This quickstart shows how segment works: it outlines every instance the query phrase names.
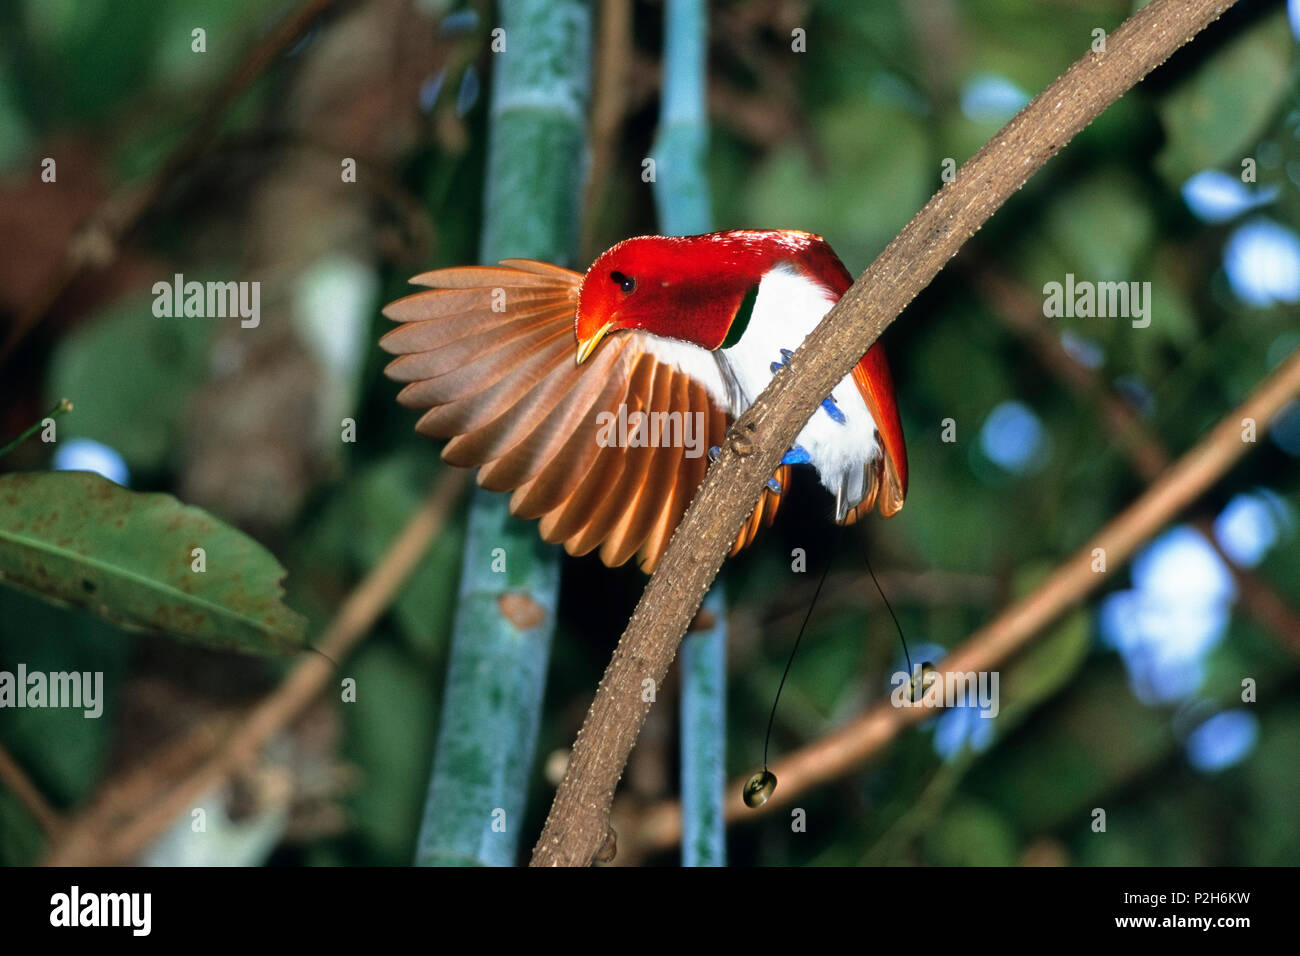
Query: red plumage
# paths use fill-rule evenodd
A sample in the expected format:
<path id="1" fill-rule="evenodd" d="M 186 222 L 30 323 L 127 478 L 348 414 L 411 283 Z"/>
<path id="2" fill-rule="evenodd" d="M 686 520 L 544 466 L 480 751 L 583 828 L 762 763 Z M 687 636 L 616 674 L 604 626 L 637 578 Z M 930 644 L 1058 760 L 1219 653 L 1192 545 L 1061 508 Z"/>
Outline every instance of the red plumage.
<path id="1" fill-rule="evenodd" d="M 520 516 L 540 518 L 542 536 L 578 555 L 600 546 L 602 561 L 615 566 L 639 552 L 641 567 L 652 571 L 704 473 L 708 460 L 677 445 L 610 447 L 598 439 L 597 421 L 616 412 L 688 416 L 702 424 L 707 445 L 721 444 L 728 424 L 770 375 L 755 356 L 773 351 L 773 370 L 853 282 L 850 274 L 823 239 L 805 232 L 739 230 L 691 237 L 638 237 L 621 242 L 597 258 L 586 274 L 527 260 L 504 260 L 500 266 L 444 269 L 418 276 L 412 282 L 436 287 L 393 302 L 384 313 L 403 324 L 380 340 L 384 349 L 397 354 L 386 373 L 407 385 L 398 398 L 405 406 L 428 409 L 416 428 L 432 436 L 450 439 L 442 454 L 452 464 L 480 467 L 479 484 L 512 493 L 511 510 Z M 829 401 L 825 419 L 814 418 L 801 434 L 812 450 L 808 457 L 837 496 L 837 520 L 850 523 L 878 504 L 886 516 L 901 508 L 907 487 L 907 456 L 884 348 L 877 344 L 866 355 Z M 776 514 L 781 492 L 767 490 L 735 544 L 740 549 Z M 774 483 L 785 491 L 789 466 L 780 467 Z"/>

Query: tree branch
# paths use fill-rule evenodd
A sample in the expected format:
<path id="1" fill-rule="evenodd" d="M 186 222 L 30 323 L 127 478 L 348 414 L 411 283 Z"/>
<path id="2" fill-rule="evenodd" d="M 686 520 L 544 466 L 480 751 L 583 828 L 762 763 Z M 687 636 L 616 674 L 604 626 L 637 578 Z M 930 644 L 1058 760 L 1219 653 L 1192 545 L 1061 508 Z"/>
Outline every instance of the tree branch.
<path id="1" fill-rule="evenodd" d="M 941 672 L 991 671 L 1027 645 L 1033 637 L 1097 587 L 1148 539 L 1224 474 L 1251 446 L 1242 437 L 1244 419 L 1253 419 L 1262 433 L 1265 423 L 1300 392 L 1300 353 L 1298 349 L 1235 409 L 1223 417 L 1207 435 L 1171 467 L 1131 505 L 1114 518 L 1029 594 L 1018 600 L 956 648 L 936 669 Z M 789 804 L 794 798 L 863 764 L 896 738 L 905 728 L 935 713 L 929 708 L 897 708 L 885 699 L 848 724 L 775 763 L 771 768 L 782 784 L 759 812 Z M 650 807 L 627 842 L 637 852 L 651 852 L 673 846 L 681 837 L 680 811 L 675 801 Z M 739 797 L 744 780 L 730 783 L 727 819 L 752 818 L 756 812 L 745 807 Z M 1095 549 L 1105 551 L 1107 573 L 1093 570 Z"/>
<path id="2" fill-rule="evenodd" d="M 1148 485 L 1169 466 L 1172 457 L 1154 431 L 1146 425 L 1131 404 L 1124 400 L 1098 373 L 1071 358 L 1029 292 L 996 271 L 984 269 L 975 278 L 975 282 L 994 307 L 995 314 L 1034 349 L 1042 362 L 1077 395 L 1096 404 L 1105 424 L 1117 440 L 1136 472 Z M 1192 522 L 1210 547 L 1217 553 L 1238 586 L 1238 598 L 1244 610 L 1295 656 L 1300 658 L 1300 616 L 1264 577 L 1237 563 L 1218 541 L 1211 520 L 1203 515 Z"/>
<path id="3" fill-rule="evenodd" d="M 588 865 L 609 837 L 609 811 L 617 783 L 651 704 L 642 700 L 642 681 L 663 682 L 680 640 L 743 523 L 783 453 L 820 404 L 884 330 L 960 248 L 1025 181 L 1106 108 L 1225 11 L 1235 0 L 1153 0 L 1108 36 L 1107 53 L 1088 53 L 1021 111 L 934 196 L 852 286 L 798 350 L 791 362 L 794 372 L 778 373 L 756 402 L 733 425 L 719 460 L 713 464 L 646 588 L 596 692 L 532 859 L 532 865 Z"/>

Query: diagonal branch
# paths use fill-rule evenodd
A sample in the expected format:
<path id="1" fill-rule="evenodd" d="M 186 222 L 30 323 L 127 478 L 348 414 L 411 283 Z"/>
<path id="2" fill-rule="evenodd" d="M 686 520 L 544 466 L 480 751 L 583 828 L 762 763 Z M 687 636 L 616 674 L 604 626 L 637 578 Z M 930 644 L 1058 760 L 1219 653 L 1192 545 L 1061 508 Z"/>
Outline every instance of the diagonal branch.
<path id="1" fill-rule="evenodd" d="M 1148 484 L 1169 466 L 1172 458 L 1158 436 L 1144 423 L 1138 413 L 1098 373 L 1071 358 L 1042 315 L 1042 309 L 1022 287 L 994 270 L 984 269 L 974 279 L 1006 326 L 1026 340 L 1046 366 L 1078 396 L 1095 402 L 1109 431 L 1115 436 L 1135 471 Z M 1237 563 L 1217 541 L 1211 520 L 1203 516 L 1192 522 L 1210 547 L 1214 549 L 1237 584 L 1239 600 L 1244 610 L 1282 643 L 1293 656 L 1300 657 L 1300 616 L 1266 579 Z"/>
<path id="2" fill-rule="evenodd" d="M 734 425 L 719 460 L 712 465 L 622 636 L 589 709 L 532 860 L 532 865 L 588 865 L 609 837 L 609 813 L 615 788 L 651 703 L 642 700 L 643 681 L 663 682 L 682 636 L 741 527 L 782 455 L 819 405 L 884 330 L 960 248 L 1025 181 L 1106 108 L 1225 11 L 1235 0 L 1153 0 L 1108 36 L 1107 53 L 1088 53 L 1023 109 L 934 196 L 851 287 L 791 359 L 794 372 L 778 374 L 756 402 Z"/>
<path id="3" fill-rule="evenodd" d="M 1097 587 L 1141 545 L 1206 490 L 1252 447 L 1243 437 L 1243 419 L 1253 419 L 1262 433 L 1264 424 L 1300 392 L 1300 352 L 1296 351 L 1247 397 L 1246 401 L 1223 417 L 1205 437 L 1168 469 L 1132 504 L 1116 516 L 1037 587 L 970 636 L 940 664 L 939 672 L 991 671 L 1027 645 L 1041 631 Z M 771 768 L 782 784 L 760 812 L 788 804 L 793 798 L 863 764 L 896 738 L 903 730 L 934 712 L 925 708 L 896 708 L 886 699 L 834 732 L 776 762 Z M 654 852 L 675 844 L 680 838 L 680 809 L 674 801 L 648 808 L 627 842 L 638 852 Z M 726 814 L 729 822 L 755 814 L 739 800 L 743 780 L 732 781 Z M 1106 572 L 1094 571 L 1097 548 L 1104 552 Z"/>

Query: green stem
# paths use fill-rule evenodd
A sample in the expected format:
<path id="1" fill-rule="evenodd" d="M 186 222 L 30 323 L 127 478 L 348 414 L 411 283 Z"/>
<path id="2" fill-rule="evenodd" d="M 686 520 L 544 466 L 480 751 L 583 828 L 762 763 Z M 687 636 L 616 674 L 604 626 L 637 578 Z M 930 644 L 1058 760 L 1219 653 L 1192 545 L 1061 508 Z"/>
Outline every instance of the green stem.
<path id="1" fill-rule="evenodd" d="M 46 416 L 34 423 L 17 437 L 0 449 L 0 457 L 4 456 L 27 440 L 31 436 L 43 427 L 45 421 L 56 417 L 74 409 L 73 403 L 68 398 L 61 398 L 54 406 Z"/>
<path id="2" fill-rule="evenodd" d="M 477 491 L 472 503 L 442 719 L 416 859 L 420 865 L 511 865 L 516 861 L 528 783 L 534 758 L 559 582 L 559 550 L 539 541 L 536 527 L 509 516 L 506 496 Z M 588 0 L 501 0 L 499 7 L 505 50 L 493 53 L 494 74 L 481 257 L 486 263 L 507 257 L 526 257 L 571 264 L 579 237 L 579 206 L 584 156 L 591 17 Z"/>

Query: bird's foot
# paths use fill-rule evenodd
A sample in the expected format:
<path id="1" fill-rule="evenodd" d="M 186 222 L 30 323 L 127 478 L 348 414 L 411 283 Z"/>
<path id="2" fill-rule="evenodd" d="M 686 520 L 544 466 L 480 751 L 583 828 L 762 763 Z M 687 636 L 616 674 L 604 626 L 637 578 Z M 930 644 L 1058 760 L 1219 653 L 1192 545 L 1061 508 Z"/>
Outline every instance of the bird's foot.
<path id="1" fill-rule="evenodd" d="M 781 494 L 783 489 L 780 482 L 774 477 L 767 479 L 767 489 L 775 494 Z"/>
<path id="2" fill-rule="evenodd" d="M 838 424 L 842 425 L 846 424 L 847 420 L 844 414 L 839 408 L 833 396 L 828 396 L 821 404 L 822 409 L 827 413 L 830 418 Z"/>
<path id="3" fill-rule="evenodd" d="M 770 365 L 770 371 L 775 374 L 783 369 L 791 369 L 790 360 L 794 353 L 788 349 L 782 348 L 780 351 L 782 357 L 780 362 L 773 361 Z"/>
<path id="4" fill-rule="evenodd" d="M 721 455 L 721 446 L 713 445 L 708 450 L 708 457 L 711 462 L 716 462 Z"/>
<path id="5" fill-rule="evenodd" d="M 809 463 L 811 459 L 810 453 L 804 448 L 798 445 L 794 445 L 782 456 L 781 465 L 789 465 Z"/>

